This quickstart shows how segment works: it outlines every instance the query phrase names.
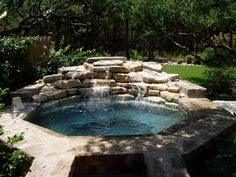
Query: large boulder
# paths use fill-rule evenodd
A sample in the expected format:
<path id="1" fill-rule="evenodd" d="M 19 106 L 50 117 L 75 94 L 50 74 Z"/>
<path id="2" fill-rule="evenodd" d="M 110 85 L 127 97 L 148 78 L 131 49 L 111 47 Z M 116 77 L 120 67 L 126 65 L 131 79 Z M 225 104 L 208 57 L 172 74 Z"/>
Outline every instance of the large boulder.
<path id="1" fill-rule="evenodd" d="M 203 98 L 207 95 L 206 94 L 207 89 L 198 85 L 191 83 L 187 81 L 178 81 L 180 82 L 176 82 L 176 84 L 180 89 L 180 93 L 182 93 L 189 97 L 190 98 Z"/>
<path id="2" fill-rule="evenodd" d="M 92 63 L 103 60 L 109 60 L 107 61 L 115 60 L 119 60 L 124 62 L 128 59 L 125 57 L 118 56 L 114 56 L 112 57 L 97 57 L 87 58 L 86 61 L 88 63 Z"/>
<path id="3" fill-rule="evenodd" d="M 180 98 L 178 101 L 178 103 L 186 112 L 190 114 L 196 111 L 207 109 L 217 109 L 217 104 L 211 101 L 206 98 Z"/>
<path id="4" fill-rule="evenodd" d="M 93 79 L 89 80 L 84 80 L 82 83 L 82 87 L 94 87 L 105 86 L 112 87 L 116 86 L 116 84 L 115 80 L 111 79 L 105 79 L 107 80 L 103 79 Z"/>
<path id="5" fill-rule="evenodd" d="M 71 79 L 69 80 L 61 80 L 57 81 L 54 83 L 54 87 L 58 89 L 64 89 L 77 88 L 81 86 L 81 84 L 80 80 Z"/>
<path id="6" fill-rule="evenodd" d="M 51 75 L 48 75 L 43 77 L 43 82 L 46 83 L 53 83 L 58 80 L 63 79 L 63 75 L 61 74 L 55 74 Z"/>
<path id="7" fill-rule="evenodd" d="M 143 68 L 149 70 L 158 72 L 162 72 L 161 71 L 163 67 L 162 65 L 155 62 L 143 62 Z"/>

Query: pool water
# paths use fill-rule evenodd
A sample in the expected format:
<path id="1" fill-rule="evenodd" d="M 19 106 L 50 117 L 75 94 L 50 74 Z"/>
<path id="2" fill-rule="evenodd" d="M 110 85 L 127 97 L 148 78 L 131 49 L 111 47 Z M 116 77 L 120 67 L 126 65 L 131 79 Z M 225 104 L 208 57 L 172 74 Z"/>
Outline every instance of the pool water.
<path id="1" fill-rule="evenodd" d="M 51 106 L 41 108 L 35 116 L 28 118 L 28 121 L 38 125 L 68 136 L 113 136 L 136 135 L 141 135 L 157 133 L 177 123 L 185 118 L 184 114 L 177 110 L 163 105 L 153 104 L 142 101 L 126 101 L 102 100 L 98 101 L 94 100 L 84 100 L 86 101 L 76 100 L 72 102 Z"/>

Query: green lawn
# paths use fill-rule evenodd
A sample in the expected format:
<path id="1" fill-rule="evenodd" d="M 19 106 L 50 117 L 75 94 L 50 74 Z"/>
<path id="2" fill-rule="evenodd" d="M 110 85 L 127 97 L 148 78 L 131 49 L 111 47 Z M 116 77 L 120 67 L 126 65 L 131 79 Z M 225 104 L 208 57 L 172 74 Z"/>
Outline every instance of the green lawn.
<path id="1" fill-rule="evenodd" d="M 179 74 L 181 79 L 191 81 L 189 82 L 195 83 L 201 86 L 204 81 L 204 73 L 207 68 L 206 66 L 190 66 L 172 65 L 165 65 L 162 70 L 168 73 L 172 73 Z"/>

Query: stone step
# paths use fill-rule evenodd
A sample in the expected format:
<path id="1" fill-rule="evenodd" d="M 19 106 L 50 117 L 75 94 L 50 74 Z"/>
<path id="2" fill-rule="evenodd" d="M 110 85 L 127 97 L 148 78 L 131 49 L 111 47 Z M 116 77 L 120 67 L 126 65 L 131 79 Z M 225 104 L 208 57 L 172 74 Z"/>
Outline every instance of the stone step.
<path id="1" fill-rule="evenodd" d="M 59 80 L 55 82 L 54 83 L 54 87 L 58 89 L 66 89 L 77 88 L 81 86 L 81 84 L 80 80 L 72 79 L 68 80 Z"/>
<path id="2" fill-rule="evenodd" d="M 109 60 L 107 61 L 115 60 L 119 60 L 124 62 L 128 59 L 126 57 L 118 56 L 115 56 L 111 57 L 96 57 L 88 58 L 87 57 L 86 62 L 91 63 L 92 63 L 103 60 Z"/>
<path id="3" fill-rule="evenodd" d="M 190 82 L 181 80 L 182 81 L 176 82 L 176 84 L 180 89 L 180 93 L 183 93 L 190 98 L 203 98 L 207 95 L 206 94 L 207 89 L 198 85 L 191 83 Z"/>
<path id="4" fill-rule="evenodd" d="M 99 60 L 101 61 L 94 62 L 93 65 L 96 66 L 123 66 L 124 61 L 118 60 Z"/>
<path id="5" fill-rule="evenodd" d="M 140 74 L 139 74 L 135 72 L 132 72 L 127 74 L 123 73 L 114 73 L 113 75 L 114 79 L 118 82 L 124 83 L 135 82 L 142 82 L 143 80 Z"/>

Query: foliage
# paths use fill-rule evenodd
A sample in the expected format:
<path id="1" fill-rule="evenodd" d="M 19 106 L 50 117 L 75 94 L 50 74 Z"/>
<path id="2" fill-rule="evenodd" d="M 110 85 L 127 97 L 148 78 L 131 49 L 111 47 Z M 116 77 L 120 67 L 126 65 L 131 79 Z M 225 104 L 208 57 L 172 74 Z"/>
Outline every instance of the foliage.
<path id="1" fill-rule="evenodd" d="M 143 58 L 142 55 L 137 51 L 139 50 L 132 50 L 131 48 L 131 53 L 130 57 L 132 60 L 136 60 L 140 61 L 144 59 Z"/>
<path id="2" fill-rule="evenodd" d="M 203 177 L 235 177 L 236 173 L 236 133 L 234 132 L 229 136 L 223 139 L 218 139 L 217 144 L 215 149 L 211 151 L 210 156 L 210 157 L 205 160 L 202 164 L 201 169 L 200 167 L 201 175 Z"/>
<path id="3" fill-rule="evenodd" d="M 233 64 L 234 63 L 233 56 L 229 51 L 221 48 L 216 48 L 208 47 L 202 52 L 200 56 L 204 63 L 209 65 L 212 66 L 218 67 L 223 66 L 228 66 Z"/>
<path id="4" fill-rule="evenodd" d="M 8 88 L 2 89 L 0 86 L 0 110 L 4 108 L 5 106 L 4 100 L 5 94 L 6 96 L 9 90 Z"/>
<path id="5" fill-rule="evenodd" d="M 210 96 L 220 94 L 226 94 L 230 95 L 231 93 L 231 88 L 235 83 L 236 85 L 236 70 L 233 68 L 222 69 L 218 68 L 211 68 L 207 70 L 206 69 L 205 75 L 206 79 L 204 85 L 208 90 L 208 95 Z"/>
<path id="6" fill-rule="evenodd" d="M 21 37 L 17 38 L 11 37 L 2 37 L 4 38 L 0 38 L 0 70 L 2 71 L 0 74 L 1 86 L 4 87 L 9 87 L 11 91 L 21 87 L 22 87 L 33 82 L 36 78 L 34 70 L 35 68 L 27 57 L 27 54 L 32 46 L 34 46 L 38 38 L 36 37 Z"/>
<path id="7" fill-rule="evenodd" d="M 6 141 L 2 142 L 0 142 L 0 176 L 3 177 L 8 177 L 23 176 L 22 171 L 18 168 L 20 163 L 22 163 L 25 157 L 25 156 L 22 151 L 17 150 L 13 150 L 12 147 L 14 145 L 23 139 L 23 133 L 22 133 L 18 135 L 14 135 L 13 137 L 8 137 L 8 139 Z M 2 135 L 4 134 L 3 130 L 3 126 L 0 125 L 0 135 Z"/>
<path id="8" fill-rule="evenodd" d="M 25 53 L 26 55 L 30 48 L 30 47 L 34 46 L 36 43 L 38 39 L 38 37 L 2 37 L 4 38 L 0 38 L 0 55 L 1 59 L 0 63 L 2 63 L 4 61 L 11 59 L 13 60 L 13 62 L 17 61 L 20 57 L 24 57 Z"/>
<path id="9" fill-rule="evenodd" d="M 38 67 L 38 71 L 44 73 L 42 74 L 56 73 L 58 68 L 62 67 L 71 66 L 81 65 L 86 59 L 87 58 L 93 56 L 99 56 L 102 54 L 97 53 L 96 50 L 88 50 L 86 51 L 82 48 L 77 49 L 73 51 L 71 51 L 70 46 L 68 46 L 64 48 L 59 48 L 57 51 L 54 46 L 51 46 L 51 48 L 45 51 L 45 52 L 42 57 L 43 57 L 45 63 L 44 67 Z"/>

